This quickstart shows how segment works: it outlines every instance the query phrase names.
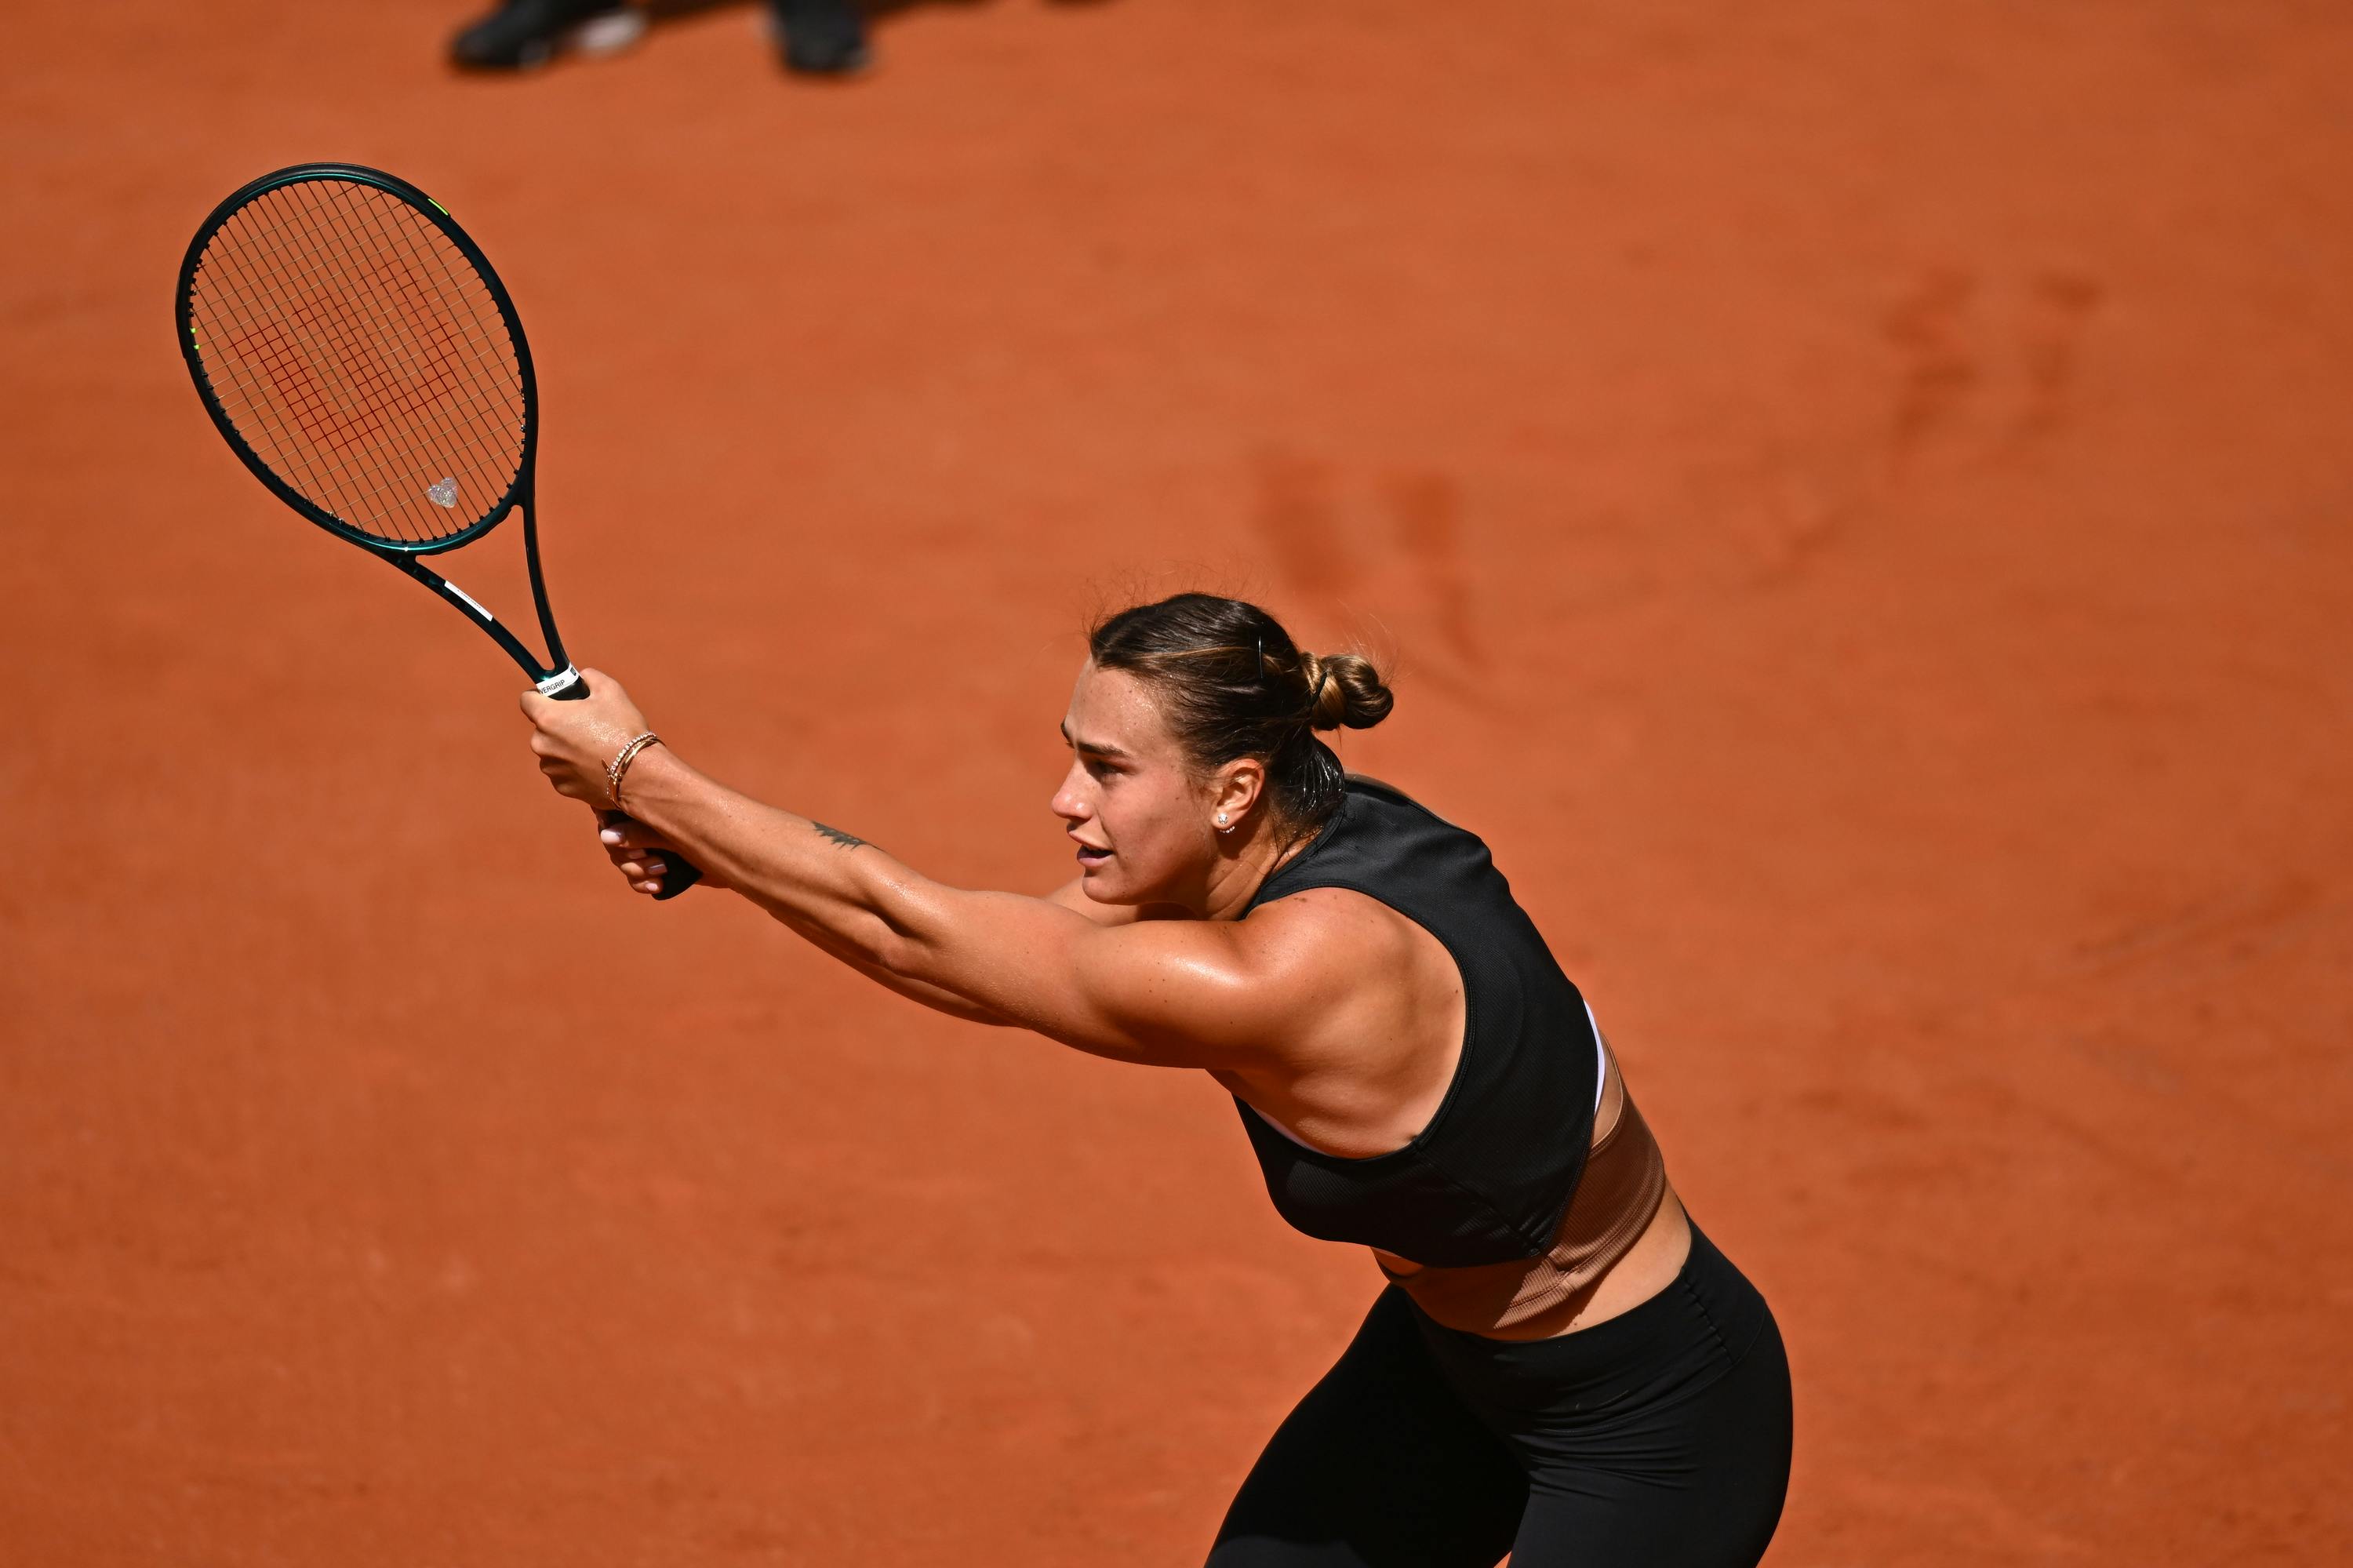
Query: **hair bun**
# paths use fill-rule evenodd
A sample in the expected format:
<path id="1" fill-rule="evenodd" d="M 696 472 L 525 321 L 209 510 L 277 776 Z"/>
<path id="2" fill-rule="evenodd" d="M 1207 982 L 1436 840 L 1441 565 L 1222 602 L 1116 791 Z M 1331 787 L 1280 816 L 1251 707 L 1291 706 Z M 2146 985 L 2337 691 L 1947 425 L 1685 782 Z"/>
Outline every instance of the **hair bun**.
<path id="1" fill-rule="evenodd" d="M 1304 687 L 1310 726 L 1316 731 L 1369 727 L 1386 718 L 1393 707 L 1393 696 L 1369 660 L 1349 652 L 1321 656 L 1302 651 L 1299 667 Z"/>

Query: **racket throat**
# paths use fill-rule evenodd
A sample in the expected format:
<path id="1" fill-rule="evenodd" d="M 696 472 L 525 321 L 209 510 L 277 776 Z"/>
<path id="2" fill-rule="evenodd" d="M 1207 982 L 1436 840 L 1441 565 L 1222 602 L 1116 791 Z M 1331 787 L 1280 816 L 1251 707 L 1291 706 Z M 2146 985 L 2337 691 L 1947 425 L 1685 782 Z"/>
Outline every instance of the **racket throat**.
<path id="1" fill-rule="evenodd" d="M 496 619 L 489 609 L 453 582 L 443 579 L 443 585 L 448 593 L 474 612 L 486 623 L 495 623 Z"/>
<path id="2" fill-rule="evenodd" d="M 529 650 L 482 603 L 409 555 L 378 548 L 373 552 L 443 599 L 476 619 L 483 630 L 530 676 L 538 691 L 549 696 L 586 696 L 586 689 L 579 673 L 551 636 L 548 660 L 543 662 Z M 551 619 L 543 613 L 542 627 L 552 631 Z"/>

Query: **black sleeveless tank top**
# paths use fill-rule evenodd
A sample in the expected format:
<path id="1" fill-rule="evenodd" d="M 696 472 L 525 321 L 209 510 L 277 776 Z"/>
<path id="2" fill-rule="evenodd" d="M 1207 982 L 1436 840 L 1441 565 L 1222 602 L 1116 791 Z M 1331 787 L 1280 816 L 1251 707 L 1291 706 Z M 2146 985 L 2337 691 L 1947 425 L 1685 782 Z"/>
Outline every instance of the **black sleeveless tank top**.
<path id="1" fill-rule="evenodd" d="M 1340 886 L 1378 900 L 1431 933 L 1455 959 L 1465 991 L 1465 1022 L 1460 1061 L 1440 1105 L 1422 1131 L 1402 1149 L 1362 1160 L 1330 1155 L 1302 1145 L 1236 1098 L 1275 1208 L 1293 1227 L 1321 1239 L 1363 1244 L 1430 1266 L 1465 1266 L 1535 1257 L 1550 1247 L 1589 1152 L 1599 1067 L 1590 1015 L 1477 836 L 1446 822 L 1389 786 L 1350 775 L 1341 806 L 1309 847 L 1267 879 L 1243 911 L 1306 889 Z"/>

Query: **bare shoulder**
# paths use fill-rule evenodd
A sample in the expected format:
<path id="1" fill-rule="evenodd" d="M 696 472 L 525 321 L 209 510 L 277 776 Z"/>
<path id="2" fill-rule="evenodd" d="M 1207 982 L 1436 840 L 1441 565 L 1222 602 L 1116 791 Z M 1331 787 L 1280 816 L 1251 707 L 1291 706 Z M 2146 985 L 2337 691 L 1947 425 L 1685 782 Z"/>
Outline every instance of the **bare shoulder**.
<path id="1" fill-rule="evenodd" d="M 1414 948 L 1421 929 L 1398 912 L 1367 895 L 1341 887 L 1308 888 L 1254 908 L 1240 925 L 1252 939 L 1249 945 L 1261 960 L 1302 980 L 1324 972 L 1356 984 L 1407 957 Z"/>
<path id="2" fill-rule="evenodd" d="M 1342 888 L 1314 888 L 1287 895 L 1254 909 L 1241 926 L 1259 929 L 1245 961 L 1268 988 L 1291 1001 L 1294 1025 L 1273 1055 L 1286 1078 L 1252 1077 L 1253 1063 L 1240 1067 L 1240 1079 L 1273 1095 L 1275 1107 L 1314 1118 L 1316 1105 L 1298 1098 L 1305 1081 L 1361 1087 L 1368 1076 L 1379 1080 L 1435 1041 L 1460 1035 L 1461 982 L 1452 958 L 1436 938 L 1398 911 L 1366 894 Z"/>

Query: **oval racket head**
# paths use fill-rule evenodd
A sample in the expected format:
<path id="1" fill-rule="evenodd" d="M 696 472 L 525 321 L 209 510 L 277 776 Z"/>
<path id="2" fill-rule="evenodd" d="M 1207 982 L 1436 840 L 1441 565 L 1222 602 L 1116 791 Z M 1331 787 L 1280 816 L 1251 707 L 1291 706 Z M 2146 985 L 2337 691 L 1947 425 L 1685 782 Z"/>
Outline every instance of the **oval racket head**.
<path id="1" fill-rule="evenodd" d="M 311 164 L 280 170 L 252 182 L 222 202 L 195 235 L 180 271 L 176 297 L 180 346 L 210 415 L 242 461 L 281 498 L 320 525 L 374 548 L 418 555 L 451 548 L 488 529 L 512 510 L 527 487 L 535 439 L 535 384 L 525 338 L 507 292 L 478 247 L 425 193 L 393 175 L 353 164 Z"/>

